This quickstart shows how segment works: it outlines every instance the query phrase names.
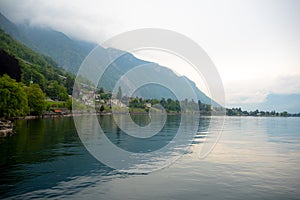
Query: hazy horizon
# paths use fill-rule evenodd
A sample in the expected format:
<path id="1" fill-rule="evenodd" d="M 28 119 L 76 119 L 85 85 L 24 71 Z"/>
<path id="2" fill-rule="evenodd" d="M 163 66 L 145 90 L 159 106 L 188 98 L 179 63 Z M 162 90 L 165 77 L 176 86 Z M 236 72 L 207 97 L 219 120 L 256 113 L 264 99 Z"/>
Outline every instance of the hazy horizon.
<path id="1" fill-rule="evenodd" d="M 30 25 L 48 27 L 64 33 L 70 37 L 86 41 L 100 43 L 122 32 L 140 28 L 160 28 L 172 30 L 185 35 L 199 44 L 207 53 L 213 61 L 218 69 L 224 85 L 225 90 L 227 107 L 240 107 L 252 110 L 269 102 L 268 95 L 273 94 L 284 96 L 290 96 L 294 94 L 300 94 L 300 59 L 299 55 L 300 49 L 300 12 L 300 2 L 291 0 L 285 1 L 190 1 L 183 2 L 177 1 L 125 1 L 87 1 L 35 1 L 2 0 L 0 12 L 4 14 L 7 18 L 15 23 L 26 23 Z M 137 57 L 162 64 L 177 65 L 162 58 L 158 59 L 147 55 Z M 180 74 L 191 76 L 192 72 L 183 70 Z"/>

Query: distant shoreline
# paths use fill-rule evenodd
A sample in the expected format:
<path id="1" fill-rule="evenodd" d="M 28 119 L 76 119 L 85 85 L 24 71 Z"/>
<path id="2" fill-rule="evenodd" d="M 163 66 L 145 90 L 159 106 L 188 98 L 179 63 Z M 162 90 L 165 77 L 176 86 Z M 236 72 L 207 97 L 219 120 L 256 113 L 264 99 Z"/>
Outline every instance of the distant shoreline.
<path id="1" fill-rule="evenodd" d="M 84 116 L 93 115 L 100 116 L 111 115 L 114 113 L 110 112 L 95 113 L 89 112 L 74 112 L 76 113 L 58 114 L 47 114 L 40 116 L 33 116 L 17 117 L 6 119 L 0 119 L 2 122 L 0 125 L 0 137 L 4 137 L 9 136 L 14 134 L 13 126 L 13 122 L 17 120 L 26 120 L 41 119 L 62 118 L 69 117 Z M 232 117 L 236 118 L 239 117 L 243 117 L 247 118 L 247 117 L 268 118 L 289 118 L 300 117 L 296 115 L 294 116 L 255 116 L 245 115 L 247 116 L 242 115 L 238 115 L 234 116 L 224 115 L 226 117 Z M 138 115 L 147 115 L 150 113 L 146 112 L 132 112 L 129 114 Z M 205 117 L 224 116 L 222 115 L 207 115 L 203 114 L 199 116 Z M 170 116 L 173 115 L 180 115 L 183 113 L 165 113 Z M 121 112 L 119 113 L 115 113 L 113 114 L 123 115 L 128 113 Z"/>
<path id="2" fill-rule="evenodd" d="M 54 118 L 71 117 L 78 116 L 82 116 L 93 115 L 102 116 L 116 114 L 123 115 L 128 113 L 120 112 L 114 112 L 116 113 L 108 112 L 101 112 L 103 113 L 95 112 L 74 112 L 76 113 L 58 114 L 45 114 L 41 116 L 34 116 L 16 117 L 7 119 L 10 121 L 21 120 L 41 119 Z M 256 117 L 260 118 L 265 117 L 267 118 L 272 117 L 276 118 L 281 117 L 281 118 L 294 117 L 300 117 L 296 115 L 294 116 L 263 116 L 243 115 L 225 115 L 224 116 L 229 117 Z M 147 115 L 150 113 L 146 112 L 131 112 L 128 114 L 139 115 Z M 205 114 L 200 114 L 200 116 L 222 116 L 224 115 L 216 115 L 212 114 L 213 115 Z M 171 112 L 173 113 L 165 113 L 170 116 L 173 115 L 181 115 L 182 113 L 175 113 Z M 185 114 L 192 114 L 190 113 L 183 113 Z"/>

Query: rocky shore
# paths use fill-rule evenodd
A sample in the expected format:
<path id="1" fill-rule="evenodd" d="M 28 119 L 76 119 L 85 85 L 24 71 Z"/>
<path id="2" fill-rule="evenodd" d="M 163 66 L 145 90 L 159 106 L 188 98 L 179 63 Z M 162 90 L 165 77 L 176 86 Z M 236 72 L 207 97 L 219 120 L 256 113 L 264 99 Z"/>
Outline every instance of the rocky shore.
<path id="1" fill-rule="evenodd" d="M 1 119 L 0 122 L 0 137 L 3 137 L 11 135 L 14 133 L 13 128 L 13 123 L 9 120 L 5 120 Z"/>

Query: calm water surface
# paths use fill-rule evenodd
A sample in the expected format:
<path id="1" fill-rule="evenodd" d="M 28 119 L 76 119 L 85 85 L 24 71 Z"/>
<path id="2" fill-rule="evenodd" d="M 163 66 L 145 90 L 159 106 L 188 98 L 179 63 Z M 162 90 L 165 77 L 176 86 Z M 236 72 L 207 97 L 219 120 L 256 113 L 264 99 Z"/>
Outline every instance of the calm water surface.
<path id="1" fill-rule="evenodd" d="M 132 174 L 120 173 L 102 164 L 91 156 L 83 146 L 77 134 L 72 118 L 40 119 L 27 121 L 23 120 L 17 121 L 15 129 L 17 133 L 9 138 L 0 138 L 0 199 L 29 199 L 33 198 L 70 199 L 300 199 L 300 118 L 275 118 L 227 117 L 225 121 L 224 130 L 220 139 L 213 151 L 205 159 L 199 159 L 198 153 L 202 143 L 195 141 L 189 151 L 174 164 L 161 170 L 147 174 Z M 131 151 L 146 151 L 150 148 L 159 148 L 167 143 L 173 137 L 172 133 L 178 129 L 177 125 L 180 118 L 176 116 L 168 117 L 167 122 L 169 124 L 165 131 L 170 134 L 161 135 L 146 144 L 141 141 L 134 141 L 115 126 L 111 116 L 102 116 L 99 120 L 104 128 L 105 133 L 114 144 Z M 217 130 L 221 127 L 213 125 L 220 123 L 221 118 L 215 117 L 211 118 L 201 118 L 199 132 L 206 132 L 209 124 Z M 135 122 L 143 124 L 147 120 L 141 116 L 136 116 Z"/>

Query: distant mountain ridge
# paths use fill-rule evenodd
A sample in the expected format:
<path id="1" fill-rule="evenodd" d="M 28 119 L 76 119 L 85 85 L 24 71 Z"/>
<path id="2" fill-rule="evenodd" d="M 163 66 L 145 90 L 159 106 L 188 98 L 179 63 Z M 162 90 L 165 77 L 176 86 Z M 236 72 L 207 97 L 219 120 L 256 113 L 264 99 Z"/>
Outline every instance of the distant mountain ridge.
<path id="1" fill-rule="evenodd" d="M 290 113 L 299 113 L 300 111 L 300 94 L 269 94 L 264 102 L 261 103 L 249 104 L 229 105 L 232 107 L 240 107 L 244 110 L 252 111 L 257 109 L 261 111 L 272 111 L 274 110 L 278 112 L 282 112 L 286 111 Z"/>
<path id="2" fill-rule="evenodd" d="M 174 86 L 180 88 L 181 92 L 187 96 L 190 95 L 186 93 L 188 88 L 183 88 L 183 83 L 187 82 L 193 90 L 197 98 L 193 100 L 195 101 L 199 100 L 203 103 L 207 104 L 211 104 L 214 106 L 220 106 L 215 102 L 213 101 L 197 88 L 195 83 L 186 77 L 184 76 L 179 76 L 175 74 L 172 70 L 166 67 L 161 66 L 156 63 L 151 62 L 138 59 L 130 53 L 123 53 L 123 55 L 114 61 L 107 69 L 103 76 L 99 81 L 99 85 L 107 89 L 112 90 L 116 83 L 121 77 L 124 74 L 136 67 L 142 65 L 147 65 L 149 69 L 149 67 L 160 69 L 158 73 L 152 72 L 158 76 L 169 79 L 171 81 L 175 81 Z M 174 94 L 166 88 L 152 85 L 150 86 L 139 89 L 139 96 L 146 98 L 158 98 L 156 99 L 165 98 L 170 98 L 175 99 Z M 106 51 L 110 54 L 117 54 L 120 50 L 109 48 Z M 139 73 L 140 79 L 147 79 L 147 77 L 143 77 L 143 75 Z M 156 77 L 152 77 L 153 81 Z M 145 75 L 149 77 L 149 74 Z M 183 98 L 179 100 L 184 100 Z"/>
<path id="3" fill-rule="evenodd" d="M 262 106 L 263 107 L 270 110 L 270 109 L 275 108 L 280 111 L 287 111 L 291 113 L 300 113 L 300 94 L 270 94 L 265 101 Z"/>
<path id="4" fill-rule="evenodd" d="M 0 13 L 0 28 L 17 40 L 21 42 L 39 53 L 49 56 L 60 65 L 59 66 L 72 73 L 76 74 L 83 60 L 96 45 L 81 41 L 76 41 L 71 39 L 63 33 L 45 28 L 41 28 L 31 27 L 27 25 L 17 25 L 11 22 Z M 188 81 L 196 94 L 198 99 L 194 99 L 194 101 L 200 100 L 203 103 L 208 104 L 212 104 L 215 106 L 220 106 L 215 102 L 213 101 L 197 88 L 195 83 L 187 78 L 182 76 L 177 76 L 172 70 L 154 63 L 138 59 L 129 53 L 126 53 L 111 64 L 103 77 L 99 82 L 99 86 L 111 91 L 117 80 L 124 74 L 138 65 L 147 64 L 156 65 L 161 68 L 160 76 L 164 78 L 170 78 L 177 79 L 180 84 L 184 79 Z M 171 98 L 175 96 L 164 88 L 150 88 L 154 86 L 150 86 L 139 91 L 145 98 L 152 96 L 152 98 Z M 109 49 L 103 49 L 103 54 L 109 56 L 119 52 L 120 50 L 108 48 Z M 184 93 L 186 89 L 179 84 L 176 86 Z"/>

